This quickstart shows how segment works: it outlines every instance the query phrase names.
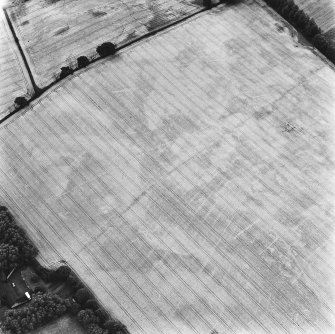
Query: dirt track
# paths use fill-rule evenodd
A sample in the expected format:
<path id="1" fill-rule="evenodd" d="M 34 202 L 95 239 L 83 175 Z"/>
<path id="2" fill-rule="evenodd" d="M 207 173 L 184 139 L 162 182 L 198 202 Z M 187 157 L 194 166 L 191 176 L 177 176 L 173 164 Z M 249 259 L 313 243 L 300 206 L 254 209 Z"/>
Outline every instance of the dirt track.
<path id="1" fill-rule="evenodd" d="M 0 119 L 14 110 L 14 99 L 19 96 L 24 96 L 28 98 L 33 94 L 33 89 L 27 72 L 9 27 L 4 14 L 0 8 L 0 78 L 1 76 L 0 85 Z"/>

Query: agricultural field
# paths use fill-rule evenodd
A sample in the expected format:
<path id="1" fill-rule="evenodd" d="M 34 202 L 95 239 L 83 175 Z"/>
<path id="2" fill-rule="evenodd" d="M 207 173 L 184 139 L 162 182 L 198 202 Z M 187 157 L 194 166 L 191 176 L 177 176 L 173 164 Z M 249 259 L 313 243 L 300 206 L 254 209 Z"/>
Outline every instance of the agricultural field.
<path id="1" fill-rule="evenodd" d="M 42 264 L 55 263 L 63 259 L 77 272 L 111 314 L 124 323 L 132 334 L 289 333 L 327 334 L 334 331 L 334 222 L 334 100 L 335 78 L 334 67 L 312 49 L 298 44 L 298 38 L 272 10 L 253 1 L 229 7 L 222 5 L 121 51 L 117 57 L 102 60 L 59 83 L 21 112 L 0 125 L 0 202 L 8 207 L 39 249 Z"/>
<path id="2" fill-rule="evenodd" d="M 193 13 L 200 11 L 203 7 L 198 4 L 199 0 L 138 0 L 134 1 L 112 0 L 87 0 L 83 1 L 71 0 L 30 0 L 28 1 L 15 1 L 7 9 L 25 53 L 37 84 L 41 88 L 54 81 L 62 66 L 75 66 L 77 58 L 82 55 L 92 58 L 96 57 L 95 49 L 99 44 L 108 41 L 121 45 L 125 42 L 137 38 L 150 31 Z"/>
<path id="3" fill-rule="evenodd" d="M 15 43 L 11 32 L 3 12 L 0 7 L 0 78 L 1 76 L 0 85 L 0 119 L 14 110 L 14 101 L 16 97 L 21 96 L 30 97 L 33 93 L 33 89 L 27 72 L 18 49 Z"/>
<path id="4" fill-rule="evenodd" d="M 295 3 L 302 9 L 312 18 L 314 18 L 315 21 L 324 32 L 327 32 L 335 30 L 335 0 L 295 0 Z M 335 43 L 335 39 L 334 40 Z"/>

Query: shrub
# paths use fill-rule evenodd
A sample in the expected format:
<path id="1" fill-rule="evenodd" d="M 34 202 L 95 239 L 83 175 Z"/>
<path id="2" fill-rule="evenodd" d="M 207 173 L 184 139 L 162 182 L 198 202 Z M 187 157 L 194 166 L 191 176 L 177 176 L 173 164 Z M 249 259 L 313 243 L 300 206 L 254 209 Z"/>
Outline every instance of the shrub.
<path id="1" fill-rule="evenodd" d="M 88 308 L 89 308 L 95 311 L 96 310 L 99 308 L 99 305 L 97 301 L 93 299 L 88 299 L 85 304 L 85 307 Z"/>
<path id="2" fill-rule="evenodd" d="M 52 270 L 48 268 L 46 268 L 40 265 L 38 268 L 38 274 L 43 281 L 48 282 L 50 279 L 52 275 Z"/>
<path id="3" fill-rule="evenodd" d="M 47 291 L 45 287 L 41 286 L 36 286 L 38 287 L 35 287 L 33 291 L 35 294 L 41 293 L 43 293 L 41 294 L 46 293 L 46 291 Z"/>
<path id="4" fill-rule="evenodd" d="M 85 309 L 80 311 L 79 311 L 77 315 L 77 318 L 80 324 L 85 325 L 83 326 L 93 323 L 97 323 L 98 321 L 98 319 L 94 312 L 90 309 Z"/>
<path id="5" fill-rule="evenodd" d="M 72 273 L 71 273 L 67 279 L 67 283 L 70 284 L 70 285 L 73 289 L 77 291 L 78 290 L 82 288 L 83 286 L 79 279 Z"/>
<path id="6" fill-rule="evenodd" d="M 31 282 L 33 283 L 37 283 L 39 281 L 39 277 L 35 274 L 33 274 L 30 279 Z"/>
<path id="7" fill-rule="evenodd" d="M 77 303 L 73 301 L 71 301 L 69 300 L 66 305 L 69 313 L 72 315 L 77 315 L 81 309 L 81 306 Z"/>
<path id="8" fill-rule="evenodd" d="M 98 54 L 102 57 L 105 57 L 110 55 L 114 55 L 116 52 L 116 47 L 113 43 L 109 42 L 106 42 L 98 46 L 96 50 Z"/>
<path id="9" fill-rule="evenodd" d="M 83 68 L 89 65 L 89 59 L 85 56 L 81 56 L 78 58 L 77 59 L 78 68 Z"/>
<path id="10" fill-rule="evenodd" d="M 21 96 L 16 98 L 15 97 L 14 103 L 21 107 L 27 106 L 28 104 L 28 102 L 26 98 Z"/>
<path id="11" fill-rule="evenodd" d="M 74 298 L 79 304 L 84 305 L 87 300 L 91 297 L 91 293 L 85 288 L 80 288 L 75 294 Z"/>
<path id="12" fill-rule="evenodd" d="M 50 294 L 37 294 L 32 300 L 27 307 L 10 310 L 5 312 L 3 319 L 2 326 L 5 331 L 10 331 L 14 333 L 24 333 L 35 329 L 47 323 L 48 322 L 58 318 L 66 312 L 65 301 L 56 295 Z"/>
<path id="13" fill-rule="evenodd" d="M 0 214 L 1 212 L 8 213 L 9 212 L 7 207 L 3 206 L 0 206 Z"/>
<path id="14" fill-rule="evenodd" d="M 56 281 L 60 280 L 61 281 L 66 281 L 69 276 L 71 272 L 71 270 L 68 266 L 64 265 L 61 266 L 51 273 L 50 278 L 51 280 Z"/>

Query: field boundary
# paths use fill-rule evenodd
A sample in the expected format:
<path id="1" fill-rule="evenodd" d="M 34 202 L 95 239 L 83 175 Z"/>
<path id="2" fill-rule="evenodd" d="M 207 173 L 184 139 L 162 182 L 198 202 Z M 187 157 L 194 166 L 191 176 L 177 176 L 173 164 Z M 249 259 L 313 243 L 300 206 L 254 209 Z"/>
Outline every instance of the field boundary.
<path id="1" fill-rule="evenodd" d="M 48 85 L 42 88 L 37 86 L 25 55 L 8 14 L 6 8 L 3 8 L 6 18 L 14 38 L 15 43 L 18 47 L 31 81 L 34 89 L 34 93 L 32 97 L 27 101 L 27 105 L 39 97 L 48 90 L 61 81 L 67 77 L 61 78 L 59 77 Z M 116 52 L 126 48 L 142 40 L 150 37 L 167 29 L 177 25 L 205 11 L 210 10 L 215 7 L 222 3 L 218 3 L 209 8 L 205 7 L 197 9 L 194 12 L 174 21 L 163 25 L 148 32 L 130 41 L 120 44 L 120 46 L 116 46 Z M 20 106 L 13 111 L 6 115 L 0 119 L 0 124 L 1 124 L 21 110 L 27 106 Z M 97 58 L 91 60 L 88 66 L 90 66 L 94 63 L 100 60 L 105 57 L 98 56 Z M 78 71 L 83 68 L 74 68 L 71 74 Z"/>
<path id="2" fill-rule="evenodd" d="M 40 89 L 36 84 L 30 68 L 27 60 L 22 48 L 19 40 L 16 34 L 15 30 L 11 21 L 5 8 L 3 8 L 3 11 L 10 30 L 12 34 L 14 41 L 19 51 L 23 61 L 25 68 L 25 69 L 27 72 L 33 89 L 35 94 L 37 94 Z"/>
<path id="3" fill-rule="evenodd" d="M 335 46 L 333 42 L 319 26 L 315 21 L 313 17 L 309 17 L 304 10 L 299 7 L 294 1 L 290 0 L 264 0 L 264 3 L 273 10 L 284 20 L 298 32 L 302 36 L 309 42 L 314 49 L 316 49 L 334 65 L 335 65 Z"/>
<path id="4" fill-rule="evenodd" d="M 68 76 L 59 77 L 48 85 L 41 88 L 37 86 L 34 79 L 27 60 L 23 51 L 8 14 L 6 8 L 3 9 L 7 20 L 15 41 L 18 47 L 23 59 L 33 86 L 35 92 L 27 102 L 28 104 L 20 106 L 0 119 L 0 125 L 25 107 L 30 103 L 41 96 L 47 91 L 67 77 Z M 156 34 L 182 23 L 189 19 L 206 11 L 214 9 L 220 5 L 225 5 L 225 3 L 221 0 L 215 3 L 212 2 L 210 6 L 206 6 L 206 4 L 201 8 L 197 9 L 192 13 L 174 21 L 163 25 L 127 42 L 122 43 L 118 46 L 116 44 L 116 53 L 136 43 L 155 35 Z M 284 17 L 264 0 L 254 0 L 261 6 L 267 8 L 268 11 L 279 19 L 285 22 L 286 25 L 304 39 L 304 41 L 310 45 L 309 49 L 317 56 L 327 63 L 331 68 L 335 70 L 335 64 L 319 50 L 297 29 Z M 90 61 L 87 67 L 106 57 L 98 56 Z M 71 75 L 76 72 L 83 69 L 78 67 L 71 70 Z"/>

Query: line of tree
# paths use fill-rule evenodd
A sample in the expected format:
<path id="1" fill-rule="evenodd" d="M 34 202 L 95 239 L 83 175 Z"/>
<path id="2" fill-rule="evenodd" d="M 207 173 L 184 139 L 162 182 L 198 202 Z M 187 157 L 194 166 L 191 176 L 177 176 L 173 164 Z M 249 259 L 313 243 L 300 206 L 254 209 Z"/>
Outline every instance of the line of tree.
<path id="1" fill-rule="evenodd" d="M 75 316 L 77 320 L 85 329 L 88 334 L 124 334 L 128 333 L 126 327 L 119 321 L 111 318 L 108 313 L 98 302 L 90 290 L 84 286 L 82 282 L 74 272 L 67 266 L 63 265 L 54 270 L 43 267 L 38 261 L 34 260 L 32 263 L 34 270 L 45 282 L 55 282 L 57 281 L 66 282 L 73 292 L 73 301 L 67 305 L 67 312 L 73 316 Z M 40 290 L 35 291 L 39 292 Z"/>
<path id="2" fill-rule="evenodd" d="M 38 253 L 37 249 L 28 238 L 26 234 L 22 228 L 17 225 L 14 218 L 5 206 L 0 206 L 0 270 L 7 275 L 13 269 L 17 266 L 25 265 L 31 263 Z"/>
<path id="3" fill-rule="evenodd" d="M 67 299 L 63 299 L 54 294 L 48 293 L 38 293 L 34 295 L 33 300 L 25 307 L 6 311 L 4 315 L 4 319 L 2 323 L 2 327 L 5 332 L 9 332 L 13 334 L 20 334 L 27 333 L 56 319 L 65 314 L 72 304 L 71 300 Z"/>
<path id="4" fill-rule="evenodd" d="M 87 334 L 127 334 L 128 332 L 126 327 L 119 321 L 111 318 L 108 313 L 98 302 L 93 295 L 87 288 L 83 286 L 74 273 L 71 273 L 67 280 L 72 287 L 75 291 L 74 296 L 74 300 L 75 302 L 72 306 L 72 314 L 75 315 L 78 321 L 83 327 L 87 329 Z"/>
<path id="5" fill-rule="evenodd" d="M 116 46 L 114 43 L 108 42 L 104 42 L 96 48 L 96 51 L 98 55 L 102 58 L 112 55 L 116 54 Z M 61 70 L 59 74 L 59 79 L 62 79 L 74 73 L 75 69 L 74 69 L 69 66 L 63 66 L 65 67 L 61 67 Z M 86 67 L 89 65 L 90 61 L 86 56 L 81 56 L 77 58 L 77 69 L 81 69 Z M 24 99 L 23 101 L 21 96 L 15 100 L 15 103 L 21 106 L 25 106 L 26 105 Z"/>
<path id="6" fill-rule="evenodd" d="M 36 259 L 37 249 L 28 238 L 23 229 L 17 225 L 14 218 L 5 206 L 0 206 L 0 272 L 7 274 L 14 268 L 29 265 L 34 269 L 36 275 L 35 282 L 40 278 L 46 282 L 62 282 L 67 284 L 71 289 L 73 293 L 73 299 L 62 299 L 58 295 L 47 293 L 43 287 L 37 287 L 32 296 L 32 300 L 24 307 L 7 311 L 5 312 L 1 326 L 5 333 L 16 334 L 24 334 L 60 317 L 66 313 L 73 315 L 84 328 L 88 334 L 127 334 L 128 332 L 125 326 L 117 320 L 111 318 L 108 313 L 98 302 L 90 290 L 87 289 L 75 273 L 68 266 L 63 265 L 55 269 L 44 268 Z"/>
<path id="7" fill-rule="evenodd" d="M 310 41 L 314 46 L 330 60 L 335 64 L 335 46 L 333 41 L 324 34 L 320 28 L 316 23 L 313 18 L 311 18 L 302 10 L 295 4 L 293 0 L 265 0 L 267 4 L 277 11 L 281 15 Z"/>

